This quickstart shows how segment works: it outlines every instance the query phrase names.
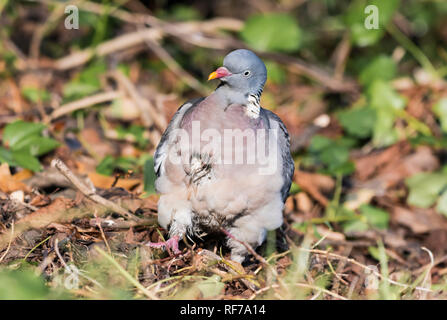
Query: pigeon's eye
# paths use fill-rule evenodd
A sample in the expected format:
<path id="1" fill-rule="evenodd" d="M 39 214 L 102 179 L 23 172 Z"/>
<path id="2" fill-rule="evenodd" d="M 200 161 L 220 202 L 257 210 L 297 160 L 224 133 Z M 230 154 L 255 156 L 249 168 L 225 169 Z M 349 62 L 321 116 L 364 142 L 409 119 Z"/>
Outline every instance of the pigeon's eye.
<path id="1" fill-rule="evenodd" d="M 248 70 L 244 72 L 244 76 L 248 76 L 252 73 Z"/>

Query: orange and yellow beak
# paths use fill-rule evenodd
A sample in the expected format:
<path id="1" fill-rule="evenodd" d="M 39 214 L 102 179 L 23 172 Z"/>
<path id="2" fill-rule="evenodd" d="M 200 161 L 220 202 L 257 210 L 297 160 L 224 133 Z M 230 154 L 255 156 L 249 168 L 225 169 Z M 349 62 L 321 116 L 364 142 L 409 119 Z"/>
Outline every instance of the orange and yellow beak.
<path id="1" fill-rule="evenodd" d="M 218 69 L 210 74 L 208 78 L 208 82 L 210 80 L 217 79 L 231 75 L 227 68 L 223 67 L 219 67 Z"/>

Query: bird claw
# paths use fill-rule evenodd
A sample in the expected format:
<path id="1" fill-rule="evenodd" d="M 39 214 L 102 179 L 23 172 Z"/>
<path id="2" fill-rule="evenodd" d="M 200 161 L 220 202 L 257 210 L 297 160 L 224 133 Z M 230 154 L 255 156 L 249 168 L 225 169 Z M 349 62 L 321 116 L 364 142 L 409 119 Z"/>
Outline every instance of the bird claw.
<path id="1" fill-rule="evenodd" d="M 157 248 L 165 250 L 168 249 L 172 249 L 172 250 L 174 254 L 178 254 L 181 253 L 178 246 L 179 246 L 179 236 L 174 236 L 172 237 L 166 241 L 162 242 L 155 242 L 157 243 L 152 242 L 148 242 L 146 245 L 152 248 Z"/>

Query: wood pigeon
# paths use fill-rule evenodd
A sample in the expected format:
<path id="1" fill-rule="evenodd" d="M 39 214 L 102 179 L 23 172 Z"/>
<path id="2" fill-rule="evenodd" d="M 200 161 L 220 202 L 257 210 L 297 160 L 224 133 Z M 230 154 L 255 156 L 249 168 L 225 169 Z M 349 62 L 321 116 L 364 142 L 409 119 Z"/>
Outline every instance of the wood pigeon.
<path id="1" fill-rule="evenodd" d="M 178 241 L 185 236 L 225 230 L 232 260 L 242 263 L 249 253 L 240 240 L 256 248 L 265 240 L 267 230 L 273 230 L 281 226 L 283 220 L 282 211 L 290 188 L 294 170 L 294 163 L 291 156 L 289 135 L 285 126 L 278 116 L 260 106 L 260 99 L 267 76 L 267 70 L 262 60 L 250 50 L 239 49 L 229 53 L 223 60 L 223 66 L 210 74 L 208 80 L 219 79 L 220 83 L 214 92 L 207 97 L 189 101 L 182 105 L 174 115 L 162 137 L 154 156 L 154 165 L 157 178 L 155 184 L 156 190 L 161 194 L 158 204 L 158 222 L 164 228 L 169 229 L 169 241 L 157 243 L 147 243 L 152 247 L 173 249 L 174 253 L 179 253 Z"/>

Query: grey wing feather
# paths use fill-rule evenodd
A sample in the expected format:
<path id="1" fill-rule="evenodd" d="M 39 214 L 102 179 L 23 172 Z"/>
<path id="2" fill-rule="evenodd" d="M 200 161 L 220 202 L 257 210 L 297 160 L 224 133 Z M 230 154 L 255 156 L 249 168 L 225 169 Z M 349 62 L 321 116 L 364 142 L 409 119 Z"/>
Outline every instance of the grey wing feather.
<path id="1" fill-rule="evenodd" d="M 188 101 L 181 106 L 174 115 L 168 125 L 168 126 L 163 134 L 157 147 L 154 156 L 154 168 L 157 178 L 164 174 L 164 168 L 163 164 L 167 156 L 168 152 L 168 142 L 170 139 L 170 135 L 174 129 L 178 129 L 182 119 L 186 112 L 192 108 L 198 105 L 204 98 L 196 98 Z"/>
<path id="2" fill-rule="evenodd" d="M 278 142 L 283 162 L 283 168 L 282 172 L 284 180 L 283 185 L 281 189 L 281 195 L 284 202 L 285 202 L 289 194 L 290 187 L 292 182 L 294 171 L 294 162 L 290 150 L 290 138 L 287 129 L 281 119 L 274 113 L 266 109 L 262 109 L 271 124 L 272 122 L 276 122 L 280 128 L 278 136 Z"/>

